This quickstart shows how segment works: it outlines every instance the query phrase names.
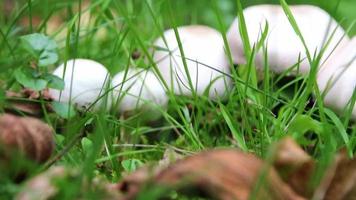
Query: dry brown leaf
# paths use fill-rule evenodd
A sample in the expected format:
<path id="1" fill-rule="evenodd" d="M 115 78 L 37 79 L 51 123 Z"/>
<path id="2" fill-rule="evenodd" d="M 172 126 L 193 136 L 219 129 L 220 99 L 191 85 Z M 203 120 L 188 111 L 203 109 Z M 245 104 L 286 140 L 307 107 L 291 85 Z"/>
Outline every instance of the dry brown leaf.
<path id="1" fill-rule="evenodd" d="M 39 162 L 43 162 L 47 160 L 51 155 L 54 148 L 54 141 L 52 127 L 51 129 L 48 125 L 37 119 L 29 117 L 19 117 L 12 115 L 8 114 L 4 114 L 0 116 L 0 142 L 3 147 L 3 150 L 5 154 L 5 157 L 10 156 L 13 151 L 19 151 L 26 155 L 30 158 Z"/>
<path id="2" fill-rule="evenodd" d="M 295 200 L 304 199 L 296 194 L 292 189 L 279 178 L 274 168 L 266 167 L 263 161 L 251 154 L 244 153 L 236 150 L 212 150 L 194 155 L 181 160 L 158 172 L 154 172 L 152 169 L 146 168 L 140 170 L 125 178 L 123 182 L 119 184 L 121 191 L 127 194 L 126 199 L 135 199 L 137 193 L 148 180 L 152 181 L 157 186 L 168 187 L 176 189 L 179 191 L 186 191 L 201 192 L 208 197 L 212 198 L 225 200 L 236 199 L 242 200 L 249 199 L 252 194 L 256 195 L 256 199 L 270 199 L 276 200 L 280 199 L 287 200 Z M 258 190 L 255 189 L 257 182 L 261 184 Z M 260 177 L 265 174 L 264 179 Z M 134 183 L 134 188 L 131 184 Z"/>
<path id="3" fill-rule="evenodd" d="M 299 194 L 305 197 L 311 197 L 313 191 L 309 187 L 309 183 L 315 168 L 315 162 L 292 138 L 288 137 L 280 141 L 277 145 L 276 154 L 274 160 L 274 165 L 277 171 L 283 180 L 291 186 L 291 188 Z"/>
<path id="4" fill-rule="evenodd" d="M 56 185 L 57 180 L 69 181 L 73 180 L 80 177 L 80 176 L 77 170 L 68 170 L 63 167 L 59 166 L 60 167 L 54 167 L 36 176 L 28 181 L 23 187 L 23 188 L 15 198 L 17 200 L 45 200 L 56 199 L 55 197 L 61 192 L 61 188 Z M 100 200 L 107 200 L 120 199 L 120 194 L 114 189 L 116 189 L 113 185 L 106 182 L 96 177 L 89 185 L 86 180 L 82 182 L 81 188 L 81 192 L 87 192 L 89 188 L 100 194 Z M 80 197 L 74 199 L 84 199 L 79 196 L 84 196 L 82 195 L 77 195 Z"/>
<path id="5" fill-rule="evenodd" d="M 13 112 L 15 113 L 19 111 L 20 111 L 29 115 L 36 116 L 41 116 L 43 115 L 43 111 L 41 103 L 37 101 L 30 101 L 33 100 L 39 100 L 42 98 L 45 102 L 45 107 L 47 111 L 52 111 L 52 109 L 49 103 L 48 102 L 53 100 L 48 91 L 48 89 L 41 91 L 41 93 L 28 89 L 24 88 L 26 89 L 24 89 L 18 93 L 10 91 L 6 91 L 6 96 L 11 106 L 11 107 L 5 109 L 9 112 Z"/>
<path id="6" fill-rule="evenodd" d="M 341 151 L 336 157 L 334 163 L 330 166 L 325 175 L 321 183 L 315 192 L 313 199 L 318 200 L 356 200 L 356 159 L 350 159 L 347 155 L 346 151 Z"/>
<path id="7" fill-rule="evenodd" d="M 50 94 L 49 89 L 45 89 L 40 92 L 36 91 L 33 90 L 28 88 L 25 88 L 20 92 L 25 95 L 23 96 L 30 99 L 35 99 L 37 100 L 41 98 L 44 100 L 49 101 L 53 100 L 53 98 Z"/>
<path id="8" fill-rule="evenodd" d="M 144 184 L 145 184 L 151 180 L 152 180 L 155 175 L 157 175 L 158 171 L 155 167 L 149 166 L 144 166 L 132 173 L 127 176 L 120 182 L 115 186 L 116 190 L 121 192 L 124 196 L 123 200 L 135 199 L 136 195 L 142 190 Z"/>
<path id="9" fill-rule="evenodd" d="M 173 148 L 169 148 L 165 150 L 163 157 L 158 163 L 158 165 L 156 166 L 147 165 L 137 170 L 133 173 L 125 177 L 124 180 L 117 184 L 116 188 L 122 192 L 125 193 L 125 197 L 126 199 L 130 199 L 134 198 L 136 194 L 138 194 L 140 190 L 142 185 L 146 182 L 150 180 L 155 176 L 162 170 L 169 166 L 171 164 L 183 158 L 183 155 L 179 154 L 172 149 Z"/>
<path id="10" fill-rule="evenodd" d="M 26 184 L 23 188 L 21 192 L 19 193 L 15 199 L 20 200 L 32 200 L 36 199 L 41 200 L 49 199 L 54 196 L 57 191 L 57 189 L 53 184 L 52 186 L 51 180 L 55 177 L 57 177 L 64 176 L 66 172 L 64 167 L 54 167 L 45 172 L 44 173 L 33 178 L 29 181 Z"/>

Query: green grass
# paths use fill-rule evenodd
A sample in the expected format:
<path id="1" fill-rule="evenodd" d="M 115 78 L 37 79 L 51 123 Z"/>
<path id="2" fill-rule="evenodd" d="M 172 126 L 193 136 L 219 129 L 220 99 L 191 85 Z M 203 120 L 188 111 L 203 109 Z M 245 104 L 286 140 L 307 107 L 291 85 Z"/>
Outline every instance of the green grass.
<path id="1" fill-rule="evenodd" d="M 292 82 L 282 82 L 286 75 L 276 76 L 265 70 L 263 82 L 258 82 L 253 60 L 257 51 L 266 51 L 267 47 L 263 45 L 264 36 L 256 46 L 250 46 L 246 29 L 247 24 L 242 23 L 240 28 L 245 47 L 245 52 L 247 63 L 243 69 L 233 66 L 230 51 L 226 48 L 232 70 L 232 78 L 234 86 L 227 98 L 215 101 L 194 94 L 192 98 L 175 96 L 172 92 L 168 93 L 170 100 L 167 110 L 156 108 L 162 117 L 154 123 L 147 123 L 144 118 L 151 118 L 150 113 L 144 112 L 135 114 L 129 117 L 119 115 L 116 111 L 82 112 L 67 121 L 52 113 L 46 113 L 43 120 L 52 125 L 56 132 L 56 149 L 51 161 L 31 172 L 28 176 L 33 176 L 53 165 L 62 165 L 79 169 L 81 175 L 78 182 L 100 176 L 112 182 L 118 182 L 127 168 L 121 163 L 138 159 L 139 163 L 154 163 L 160 160 L 165 149 L 173 148 L 186 155 L 203 150 L 225 147 L 237 148 L 247 152 L 252 152 L 262 157 L 267 157 L 270 145 L 287 135 L 293 136 L 314 157 L 318 160 L 318 172 L 315 176 L 315 185 L 319 180 L 325 168 L 339 149 L 346 147 L 351 157 L 356 147 L 355 127 L 350 120 L 350 113 L 344 117 L 339 117 L 321 103 L 321 93 L 316 95 L 317 101 L 310 106 L 311 94 L 317 90 L 315 83 L 316 70 L 321 56 L 308 53 L 308 60 L 313 69 L 309 78 L 298 77 Z M 15 80 L 13 73 L 16 68 L 28 66 L 32 59 L 19 48 L 19 37 L 24 34 L 36 32 L 46 33 L 59 44 L 59 63 L 71 58 L 80 57 L 93 59 L 104 64 L 113 75 L 132 66 L 151 69 L 160 74 L 150 52 L 154 39 L 160 37 L 165 29 L 174 28 L 179 42 L 178 26 L 189 24 L 205 24 L 213 27 L 221 32 L 227 47 L 226 31 L 235 16 L 239 17 L 240 21 L 245 20 L 240 10 L 247 5 L 233 0 L 215 0 L 209 1 L 193 0 L 128 0 L 124 1 L 96 0 L 87 8 L 82 1 L 60 0 L 44 1 L 40 0 L 26 1 L 17 0 L 13 12 L 0 15 L 0 74 L 1 90 L 19 90 L 20 86 Z M 356 17 L 348 8 L 356 6 L 352 0 L 342 0 L 337 11 L 332 10 L 336 1 L 314 0 L 313 4 L 319 5 L 332 13 L 346 29 Z M 0 176 L 0 199 L 11 199 L 22 186 L 13 181 L 9 173 L 2 171 Z M 49 33 L 47 25 L 55 15 L 63 15 L 64 20 L 58 31 Z M 73 187 L 62 195 L 63 199 L 71 199 L 81 193 L 78 185 Z M 21 18 L 33 19 L 40 15 L 40 25 L 29 23 L 26 29 L 19 25 Z M 273 1 L 282 4 L 296 33 L 298 29 L 285 1 Z M 83 27 L 80 23 L 87 13 L 91 14 L 89 26 Z M 135 50 L 141 52 L 142 57 L 134 61 L 130 54 Z M 0 94 L 0 110 L 6 103 Z M 266 3 L 266 1 L 247 1 L 257 3 Z M 180 46 L 179 50 L 183 56 L 184 50 Z M 53 70 L 56 65 L 51 65 L 49 71 Z M 349 35 L 356 33 L 352 28 Z M 113 89 L 104 88 L 107 93 Z M 1 0 L 0 5 L 4 5 L 5 0 Z M 105 31 L 105 37 L 100 36 Z M 268 69 L 268 63 L 263 68 Z M 190 81 L 190 88 L 194 87 Z"/>

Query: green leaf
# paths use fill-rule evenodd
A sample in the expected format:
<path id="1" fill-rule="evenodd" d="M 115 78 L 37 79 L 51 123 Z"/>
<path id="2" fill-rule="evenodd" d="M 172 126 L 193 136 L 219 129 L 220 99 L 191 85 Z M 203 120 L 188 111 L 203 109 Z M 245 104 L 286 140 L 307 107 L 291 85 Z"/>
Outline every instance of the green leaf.
<path id="1" fill-rule="evenodd" d="M 83 150 L 86 154 L 90 154 L 93 148 L 93 142 L 89 139 L 87 137 L 83 137 L 85 138 L 82 138 L 81 143 Z"/>
<path id="2" fill-rule="evenodd" d="M 290 125 L 288 131 L 293 134 L 297 137 L 303 136 L 306 132 L 311 131 L 320 135 L 321 134 L 322 134 L 324 129 L 323 125 L 319 121 L 315 120 L 309 116 L 305 115 L 299 115 L 297 116 L 296 116 L 292 123 Z"/>
<path id="3" fill-rule="evenodd" d="M 17 69 L 14 74 L 17 81 L 18 82 L 25 87 L 38 91 L 45 89 L 47 85 L 47 80 L 42 79 L 33 77 L 35 74 L 30 70 L 21 69 Z"/>
<path id="4" fill-rule="evenodd" d="M 56 42 L 45 35 L 43 34 L 38 33 L 35 33 L 27 35 L 21 37 L 22 44 L 23 44 L 26 49 L 30 49 L 29 48 L 37 52 L 40 52 L 46 50 L 54 50 L 58 47 L 57 46 Z"/>
<path id="5" fill-rule="evenodd" d="M 56 52 L 52 51 L 43 51 L 40 56 L 39 58 L 38 65 L 41 67 L 47 66 L 55 63 L 58 61 L 58 56 Z"/>
<path id="6" fill-rule="evenodd" d="M 74 117 L 76 114 L 74 107 L 70 105 L 67 103 L 63 103 L 54 101 L 53 103 L 52 101 L 52 107 L 55 112 L 56 113 L 61 117 L 67 119 Z"/>
<path id="7" fill-rule="evenodd" d="M 143 162 L 139 161 L 141 160 L 135 159 L 126 159 L 128 160 L 123 160 L 121 163 L 122 167 L 126 170 L 125 171 L 129 172 L 133 172 L 134 171 L 138 168 L 143 165 Z"/>
<path id="8" fill-rule="evenodd" d="M 283 9 L 285 14 L 289 21 L 294 31 L 297 35 L 301 41 L 305 49 L 309 63 L 311 63 L 311 55 L 308 49 L 308 47 L 302 34 L 301 30 L 300 30 L 298 25 L 293 15 L 293 14 L 285 0 L 280 0 L 280 3 Z"/>
<path id="9" fill-rule="evenodd" d="M 48 81 L 48 87 L 51 88 L 59 90 L 63 90 L 65 85 L 64 81 L 59 77 L 51 74 L 45 74 L 43 78 Z"/>
<path id="10" fill-rule="evenodd" d="M 245 57 L 250 57 L 251 53 L 251 46 L 249 38 L 248 31 L 243 12 L 243 7 L 242 9 L 241 1 L 239 0 L 237 2 L 237 8 L 238 12 L 237 14 L 239 29 L 235 31 L 239 31 L 242 41 L 244 49 L 245 56 L 246 54 L 247 56 Z"/>
<path id="11" fill-rule="evenodd" d="M 333 111 L 329 110 L 331 109 L 324 108 L 324 111 L 327 116 L 331 119 L 338 131 L 336 132 L 339 133 L 346 146 L 347 150 L 348 153 L 351 158 L 353 154 L 353 152 L 352 148 L 350 144 L 350 139 L 345 129 L 345 128 L 340 120 Z"/>
<path id="12" fill-rule="evenodd" d="M 247 146 L 244 138 L 242 134 L 239 132 L 238 131 L 236 127 L 237 127 L 236 121 L 232 119 L 234 117 L 231 117 L 226 108 L 221 103 L 220 105 L 220 109 L 223 116 L 231 132 L 233 137 L 237 142 L 240 148 L 244 151 L 248 151 L 248 147 Z"/>
<path id="13" fill-rule="evenodd" d="M 55 63 L 58 59 L 58 55 L 56 51 L 57 47 L 57 46 L 56 42 L 45 35 L 44 34 L 34 33 L 35 34 L 26 35 L 21 37 L 21 43 L 23 48 L 33 55 L 38 59 L 38 65 L 42 67 L 50 65 Z"/>
<path id="14" fill-rule="evenodd" d="M 55 138 L 56 144 L 61 144 L 62 145 L 65 139 L 65 137 L 64 136 L 59 134 L 55 134 L 54 136 Z"/>

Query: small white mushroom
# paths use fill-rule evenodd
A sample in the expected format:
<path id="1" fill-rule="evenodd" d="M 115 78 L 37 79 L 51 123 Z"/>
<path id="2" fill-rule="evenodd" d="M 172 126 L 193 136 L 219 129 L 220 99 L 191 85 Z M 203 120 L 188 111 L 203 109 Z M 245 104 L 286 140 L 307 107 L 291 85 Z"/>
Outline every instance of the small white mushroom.
<path id="1" fill-rule="evenodd" d="M 308 74 L 310 66 L 308 61 L 306 51 L 300 39 L 294 30 L 281 6 L 277 5 L 259 5 L 246 8 L 243 12 L 245 19 L 250 42 L 251 45 L 256 44 L 261 38 L 267 22 L 268 24 L 268 34 L 265 42 L 268 52 L 268 63 L 271 70 L 276 73 L 280 73 L 285 71 L 295 65 L 300 61 L 299 70 L 300 74 Z M 312 57 L 322 49 L 326 40 L 330 38 L 334 31 L 331 41 L 326 50 L 322 59 L 323 60 L 328 56 L 337 45 L 340 39 L 344 42 L 348 42 L 348 37 L 345 36 L 345 32 L 331 16 L 323 10 L 317 7 L 309 5 L 298 5 L 289 7 L 295 19 L 305 41 L 307 47 Z M 238 19 L 236 19 L 231 26 L 228 32 L 227 37 L 232 54 L 234 62 L 238 64 L 245 64 L 246 61 L 241 37 L 239 31 Z M 262 70 L 264 66 L 264 56 L 262 50 L 257 53 L 255 62 L 259 70 Z M 291 72 L 296 75 L 297 67 Z"/>
<path id="2" fill-rule="evenodd" d="M 157 64 L 158 68 L 167 84 L 173 89 L 176 94 L 192 96 L 192 88 L 198 95 L 202 95 L 208 90 L 207 94 L 212 98 L 225 95 L 227 89 L 230 87 L 231 81 L 225 74 L 230 74 L 229 64 L 225 55 L 224 44 L 221 34 L 217 31 L 209 27 L 197 25 L 178 27 L 179 37 L 181 41 L 189 75 L 186 72 L 182 59 L 176 36 L 173 29 L 168 30 L 163 33 L 166 42 L 166 44 L 162 38 L 158 38 L 154 44 L 157 48 L 154 53 L 153 59 Z M 191 80 L 191 85 L 190 85 L 188 76 Z"/>
<path id="3" fill-rule="evenodd" d="M 325 63 L 321 68 L 318 73 L 317 80 L 318 86 L 321 93 L 325 93 L 324 101 L 325 105 L 337 111 L 342 111 L 350 103 L 352 96 L 355 91 L 356 85 L 356 38 L 353 38 L 350 42 L 344 45 L 337 50 Z M 353 119 L 356 119 L 356 107 L 353 107 L 352 114 Z"/>
<path id="4" fill-rule="evenodd" d="M 79 108 L 86 108 L 97 101 L 104 93 L 106 86 L 109 77 L 107 69 L 101 64 L 95 61 L 87 59 L 72 59 L 74 60 L 69 60 L 65 63 L 61 64 L 53 73 L 55 75 L 64 79 L 65 84 L 65 88 L 61 91 L 53 89 L 50 89 L 50 95 L 57 101 L 67 103 L 71 102 Z M 101 98 L 95 105 L 95 108 L 99 108 L 99 106 L 105 98 Z"/>
<path id="5" fill-rule="evenodd" d="M 168 100 L 168 98 L 164 89 L 160 81 L 152 71 L 140 69 L 130 68 L 125 76 L 125 71 L 123 71 L 114 76 L 112 83 L 113 87 L 115 87 L 114 92 L 114 97 L 119 101 L 118 110 L 121 112 L 132 111 L 138 109 L 144 108 L 148 108 L 148 110 L 155 110 L 154 108 L 155 106 L 166 107 Z"/>

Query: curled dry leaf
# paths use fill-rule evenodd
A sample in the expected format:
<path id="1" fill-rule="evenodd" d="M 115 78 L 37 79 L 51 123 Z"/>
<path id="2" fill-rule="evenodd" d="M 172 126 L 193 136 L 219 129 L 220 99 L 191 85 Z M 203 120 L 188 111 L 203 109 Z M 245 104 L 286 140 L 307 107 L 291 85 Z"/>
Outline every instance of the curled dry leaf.
<path id="1" fill-rule="evenodd" d="M 23 200 L 42 199 L 40 200 L 48 199 L 54 196 L 54 195 L 57 191 L 57 187 L 56 189 L 53 184 L 52 186 L 51 180 L 55 177 L 64 176 L 65 174 L 65 168 L 61 167 L 54 167 L 45 172 L 44 173 L 33 178 L 26 183 L 21 192 L 17 195 L 16 199 L 19 200 Z"/>
<path id="2" fill-rule="evenodd" d="M 274 161 L 274 165 L 277 171 L 283 180 L 291 186 L 291 188 L 299 194 L 305 197 L 311 197 L 312 191 L 308 186 L 310 180 L 314 171 L 315 167 L 315 162 L 291 137 L 287 137 L 278 143 L 275 155 Z"/>
<path id="3" fill-rule="evenodd" d="M 126 199 L 133 199 L 140 191 L 142 185 L 146 182 L 147 182 L 155 176 L 162 170 L 163 170 L 171 164 L 183 158 L 183 155 L 179 154 L 171 148 L 169 148 L 165 150 L 163 157 L 158 163 L 158 165 L 153 167 L 154 166 L 149 165 L 142 167 L 131 174 L 126 176 L 125 179 L 118 184 L 117 183 L 116 188 L 125 194 Z"/>
<path id="4" fill-rule="evenodd" d="M 62 189 L 65 189 L 67 185 L 63 185 L 57 184 L 61 182 L 80 180 L 80 173 L 76 170 L 69 170 L 60 166 L 50 168 L 50 169 L 42 173 L 31 179 L 24 185 L 22 190 L 19 193 L 16 198 L 16 200 L 44 200 L 55 199 L 62 191 Z M 89 185 L 87 181 L 77 182 L 83 184 L 79 188 L 83 193 L 87 192 L 91 190 L 98 193 L 97 199 L 105 200 L 120 199 L 119 192 L 115 191 L 113 185 L 106 182 L 96 177 Z M 85 199 L 85 194 L 80 194 L 76 199 Z"/>
<path id="5" fill-rule="evenodd" d="M 41 93 L 26 88 L 24 89 L 18 93 L 10 91 L 6 91 L 6 96 L 10 104 L 10 108 L 6 108 L 8 112 L 13 112 L 20 111 L 33 116 L 40 116 L 43 114 L 43 110 L 41 104 L 38 100 L 42 99 L 46 102 L 54 100 L 53 99 L 49 93 L 48 89 L 41 91 Z M 52 111 L 50 104 L 46 103 L 45 102 L 45 107 L 48 111 Z"/>
<path id="6" fill-rule="evenodd" d="M 334 162 L 329 168 L 326 172 L 323 179 L 321 183 L 314 193 L 314 198 L 312 199 L 319 200 L 356 200 L 356 159 L 349 159 L 347 155 L 346 151 L 341 151 L 336 157 Z"/>
<path id="7" fill-rule="evenodd" d="M 45 89 L 40 92 L 36 91 L 33 90 L 28 88 L 25 88 L 20 92 L 25 95 L 25 97 L 29 98 L 30 99 L 38 99 L 43 98 L 43 100 L 47 100 L 48 101 L 53 100 L 53 96 L 52 98 L 51 96 L 48 89 Z"/>
<path id="8" fill-rule="evenodd" d="M 120 182 L 115 186 L 116 190 L 120 191 L 124 196 L 123 200 L 128 200 L 135 199 L 135 198 L 140 192 L 145 184 L 149 182 L 153 177 L 157 175 L 159 170 L 158 170 L 152 166 L 144 166 L 127 176 Z"/>
<path id="9" fill-rule="evenodd" d="M 39 162 L 45 162 L 51 155 L 54 148 L 54 141 L 52 127 L 51 129 L 48 125 L 37 119 L 29 117 L 19 117 L 12 115 L 8 114 L 4 114 L 0 116 L 0 145 L 3 146 L 4 157 L 9 157 L 13 151 L 19 151 L 21 152 L 30 158 Z"/>
<path id="10" fill-rule="evenodd" d="M 253 155 L 234 150 L 212 150 L 194 155 L 178 161 L 168 167 L 157 172 L 149 168 L 142 169 L 125 178 L 123 182 L 117 186 L 124 194 L 126 191 L 126 199 L 135 199 L 136 195 L 148 181 L 153 182 L 155 186 L 174 189 L 178 191 L 191 192 L 198 192 L 210 198 L 226 200 L 233 199 L 241 199 L 239 200 L 249 199 L 253 194 L 258 199 L 272 199 L 295 200 L 304 199 L 296 194 L 290 187 L 281 180 L 274 169 L 265 165 L 263 161 Z"/>

